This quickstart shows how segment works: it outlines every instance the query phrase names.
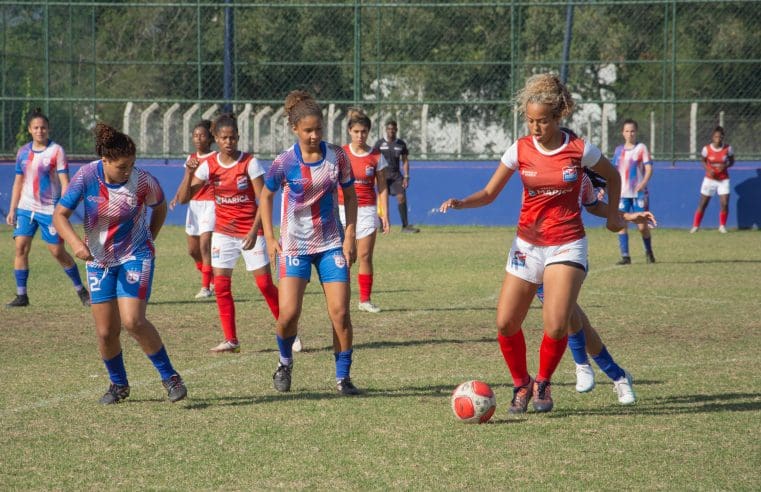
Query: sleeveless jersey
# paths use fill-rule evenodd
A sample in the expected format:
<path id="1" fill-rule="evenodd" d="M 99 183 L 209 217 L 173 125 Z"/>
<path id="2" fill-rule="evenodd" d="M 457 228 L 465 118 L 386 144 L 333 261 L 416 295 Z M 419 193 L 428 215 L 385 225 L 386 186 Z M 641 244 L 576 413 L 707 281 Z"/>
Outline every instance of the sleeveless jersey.
<path id="1" fill-rule="evenodd" d="M 729 160 L 729 157 L 734 155 L 733 148 L 729 145 L 725 145 L 719 149 L 714 148 L 712 144 L 707 144 L 702 150 L 702 156 L 714 170 L 714 176 L 710 176 L 706 170 L 706 178 L 717 180 L 724 180 L 729 178 L 728 169 L 726 168 L 721 171 L 716 170 L 723 164 L 727 164 Z"/>
<path id="2" fill-rule="evenodd" d="M 612 164 L 618 169 L 621 179 L 621 198 L 637 198 L 636 187 L 640 184 L 644 177 L 645 169 L 645 165 L 652 165 L 651 157 L 647 148 L 643 143 L 638 143 L 630 149 L 626 149 L 622 144 L 615 148 Z"/>
<path id="3" fill-rule="evenodd" d="M 340 147 L 321 141 L 322 160 L 312 163 L 304 163 L 298 143 L 294 145 L 275 159 L 265 178 L 265 185 L 270 191 L 275 192 L 282 187 L 280 239 L 283 254 L 287 256 L 310 255 L 333 249 L 342 247 L 344 235 L 344 231 L 339 219 L 337 193 L 337 186 L 347 187 L 352 185 L 354 181 L 351 165 L 346 154 Z"/>
<path id="4" fill-rule="evenodd" d="M 207 158 L 196 170 L 195 177 L 209 183 L 213 190 L 215 203 L 215 212 L 216 216 L 214 232 L 236 237 L 242 237 L 248 234 L 253 226 L 256 213 L 258 208 L 255 198 L 255 192 L 251 181 L 263 175 L 264 171 L 258 160 L 248 153 L 241 152 L 237 161 L 228 165 L 224 165 L 219 162 L 219 152 Z"/>
<path id="5" fill-rule="evenodd" d="M 353 174 L 355 179 L 354 184 L 357 196 L 358 206 L 374 206 L 377 202 L 377 196 L 375 184 L 377 172 L 387 168 L 387 163 L 385 159 L 378 149 L 372 147 L 369 152 L 362 154 L 355 154 L 352 150 L 349 144 L 342 147 L 349 159 L 351 164 Z M 342 190 L 339 186 L 338 191 L 339 204 L 344 205 L 344 200 Z"/>
<path id="6" fill-rule="evenodd" d="M 63 148 L 51 140 L 43 151 L 36 151 L 32 149 L 33 141 L 19 148 L 16 159 L 15 174 L 24 176 L 18 208 L 44 214 L 52 215 L 56 204 L 61 196 L 61 184 L 57 174 L 64 174 L 68 177 L 68 162 Z"/>
<path id="7" fill-rule="evenodd" d="M 214 194 L 212 186 L 208 182 L 197 191 L 197 193 L 190 200 L 197 201 L 214 201 Z M 199 163 L 199 166 L 214 154 L 214 152 L 210 152 L 207 154 L 199 155 L 196 151 L 188 156 L 186 160 L 185 165 L 186 166 L 188 161 L 193 158 L 197 159 Z"/>
<path id="8" fill-rule="evenodd" d="M 551 246 L 564 244 L 583 238 L 585 234 L 581 216 L 580 202 L 582 177 L 584 173 L 582 167 L 592 167 L 599 161 L 601 154 L 599 149 L 577 137 L 564 132 L 564 142 L 559 148 L 552 151 L 543 150 L 533 136 L 522 137 L 507 150 L 501 160 L 502 164 L 519 173 L 524 187 L 522 207 L 520 213 L 517 233 L 518 237 L 536 246 Z"/>
<path id="9" fill-rule="evenodd" d="M 121 184 L 110 184 L 105 181 L 102 161 L 95 161 L 82 167 L 75 175 L 60 202 L 63 207 L 74 211 L 80 202 L 84 200 L 84 219 L 85 241 L 94 258 L 89 264 L 102 268 L 119 265 L 131 260 L 150 259 L 154 257 L 154 248 L 153 241 L 146 218 L 146 207 L 154 207 L 164 202 L 164 194 L 158 182 L 151 174 L 139 168 L 134 168 L 127 181 Z"/>

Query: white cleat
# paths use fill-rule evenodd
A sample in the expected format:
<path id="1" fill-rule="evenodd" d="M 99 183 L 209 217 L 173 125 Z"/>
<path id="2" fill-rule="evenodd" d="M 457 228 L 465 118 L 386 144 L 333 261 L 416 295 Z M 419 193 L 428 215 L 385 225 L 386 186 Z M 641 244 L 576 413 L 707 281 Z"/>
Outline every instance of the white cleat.
<path id="1" fill-rule="evenodd" d="M 358 305 L 358 309 L 369 313 L 377 313 L 382 312 L 380 308 L 369 301 L 364 301 L 366 302 L 360 302 Z"/>
<path id="2" fill-rule="evenodd" d="M 725 226 L 721 225 L 718 229 L 719 233 L 726 234 L 727 232 L 727 230 Z"/>
<path id="3" fill-rule="evenodd" d="M 228 340 L 222 342 L 218 345 L 210 349 L 210 352 L 215 353 L 236 353 L 240 352 L 240 343 L 234 343 Z"/>
<path id="4" fill-rule="evenodd" d="M 591 364 L 576 364 L 576 391 L 580 393 L 584 393 L 592 391 L 595 386 L 595 374 Z"/>
<path id="5" fill-rule="evenodd" d="M 694 234 L 694 233 L 698 232 L 699 228 L 698 226 L 694 226 L 689 230 L 690 234 Z"/>
<path id="6" fill-rule="evenodd" d="M 632 385 L 632 375 L 625 370 L 625 375 L 618 380 L 614 382 L 614 389 L 617 394 L 619 403 L 623 405 L 630 405 L 636 403 L 636 397 Z"/>
<path id="7" fill-rule="evenodd" d="M 299 336 L 296 336 L 296 337 L 292 345 L 292 350 L 295 352 L 300 352 L 304 349 L 303 348 L 302 342 Z"/>
<path id="8" fill-rule="evenodd" d="M 202 287 L 200 291 L 195 295 L 195 299 L 202 299 L 212 297 L 214 294 L 212 290 L 207 288 Z"/>

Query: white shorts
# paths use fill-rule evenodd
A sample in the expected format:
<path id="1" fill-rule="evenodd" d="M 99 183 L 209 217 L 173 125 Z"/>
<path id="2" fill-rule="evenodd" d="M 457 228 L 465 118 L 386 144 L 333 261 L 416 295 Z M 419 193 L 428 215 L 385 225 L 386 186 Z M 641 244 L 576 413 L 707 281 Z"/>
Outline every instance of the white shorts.
<path id="1" fill-rule="evenodd" d="M 544 271 L 548 265 L 563 262 L 572 262 L 580 265 L 587 269 L 588 245 L 586 237 L 565 244 L 553 246 L 535 246 L 517 237 L 513 241 L 509 254 L 506 271 L 514 276 L 535 284 L 542 284 Z"/>
<path id="2" fill-rule="evenodd" d="M 356 231 L 356 239 L 360 239 L 372 235 L 376 230 L 380 228 L 380 220 L 377 213 L 377 205 L 370 205 L 368 206 L 362 206 L 358 207 Z M 346 221 L 345 214 L 345 208 L 343 205 L 339 205 L 339 211 L 341 223 L 345 226 Z"/>
<path id="3" fill-rule="evenodd" d="M 705 196 L 724 195 L 730 195 L 730 179 L 717 180 L 706 177 L 705 176 L 701 186 L 700 193 Z"/>
<path id="4" fill-rule="evenodd" d="M 252 249 L 248 250 L 243 249 L 244 238 L 234 237 L 214 232 L 211 241 L 211 264 L 213 268 L 233 269 L 235 266 L 239 257 L 243 256 L 248 271 L 256 270 L 269 264 L 269 257 L 267 253 L 266 244 L 265 240 L 263 236 L 258 236 L 255 245 Z"/>
<path id="5" fill-rule="evenodd" d="M 186 234 L 192 236 L 199 236 L 204 233 L 213 232 L 215 224 L 215 205 L 213 200 L 191 200 L 189 203 L 186 216 Z"/>

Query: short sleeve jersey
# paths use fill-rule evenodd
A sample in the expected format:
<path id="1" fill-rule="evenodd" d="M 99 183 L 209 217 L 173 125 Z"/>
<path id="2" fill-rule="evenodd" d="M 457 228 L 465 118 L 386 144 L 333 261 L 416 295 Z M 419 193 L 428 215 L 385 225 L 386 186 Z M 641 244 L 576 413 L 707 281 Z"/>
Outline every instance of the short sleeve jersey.
<path id="1" fill-rule="evenodd" d="M 251 231 L 258 207 L 255 198 L 255 193 L 252 182 L 264 173 L 262 166 L 251 154 L 241 152 L 237 160 L 233 163 L 225 165 L 220 162 L 218 152 L 210 157 L 196 169 L 195 176 L 211 185 L 214 194 L 216 219 L 214 232 L 235 237 L 243 237 Z"/>
<path id="2" fill-rule="evenodd" d="M 409 153 L 407 145 L 403 140 L 397 138 L 394 142 L 390 142 L 382 138 L 375 143 L 374 148 L 378 149 L 386 160 L 388 166 L 387 177 L 393 179 L 400 175 L 400 165 L 402 156 L 407 156 Z"/>
<path id="3" fill-rule="evenodd" d="M 139 168 L 134 168 L 127 181 L 120 184 L 107 183 L 104 176 L 102 161 L 95 161 L 82 167 L 75 175 L 61 200 L 60 205 L 73 211 L 80 202 L 84 202 L 84 219 L 85 241 L 94 258 L 89 264 L 100 267 L 116 266 L 131 260 L 152 259 L 155 253 L 152 237 L 146 217 L 146 207 L 154 207 L 164 202 L 164 194 L 158 182 L 151 174 Z"/>
<path id="4" fill-rule="evenodd" d="M 339 220 L 337 193 L 338 186 L 345 188 L 352 185 L 354 181 L 351 165 L 345 152 L 338 146 L 321 141 L 322 158 L 319 162 L 305 163 L 297 143 L 274 159 L 265 179 L 265 185 L 273 193 L 282 187 L 282 195 L 280 237 L 283 254 L 287 256 L 310 255 L 341 247 L 345 235 Z"/>
<path id="5" fill-rule="evenodd" d="M 722 180 L 729 179 L 729 174 L 727 168 L 720 170 L 722 164 L 727 164 L 729 160 L 729 157 L 734 155 L 733 148 L 729 145 L 725 145 L 719 149 L 714 148 L 712 144 L 707 144 L 702 150 L 702 156 L 714 170 L 714 176 L 710 176 L 706 170 L 706 177 L 717 180 Z"/>
<path id="6" fill-rule="evenodd" d="M 583 167 L 592 167 L 598 162 L 602 154 L 598 148 L 573 135 L 563 132 L 565 142 L 558 148 L 551 151 L 543 149 L 533 136 L 522 137 L 505 152 L 501 160 L 502 164 L 519 173 L 524 187 L 522 207 L 520 213 L 517 233 L 518 237 L 536 246 L 551 246 L 564 244 L 583 238 L 585 234 L 581 216 L 580 198 L 583 175 Z"/>
<path id="7" fill-rule="evenodd" d="M 212 186 L 207 182 L 203 187 L 202 186 L 190 200 L 197 201 L 214 201 L 214 194 Z M 199 155 L 196 151 L 188 156 L 185 162 L 186 167 L 188 161 L 195 158 L 199 162 L 199 166 L 209 158 L 215 154 L 214 152 L 210 152 L 206 154 Z"/>
<path id="8" fill-rule="evenodd" d="M 361 154 L 355 154 L 352 150 L 349 144 L 342 147 L 350 161 L 355 181 L 354 184 L 357 196 L 358 206 L 373 206 L 377 204 L 377 195 L 375 186 L 377 173 L 387 167 L 387 163 L 385 159 L 378 149 L 373 148 L 368 152 Z M 339 204 L 344 204 L 342 190 L 339 186 L 338 191 Z"/>
<path id="9" fill-rule="evenodd" d="M 636 198 L 638 193 L 634 190 L 641 183 L 644 177 L 646 165 L 652 165 L 651 157 L 647 148 L 644 143 L 638 143 L 633 147 L 627 150 L 624 145 L 619 145 L 615 150 L 612 163 L 618 169 L 621 179 L 621 198 Z"/>
<path id="10" fill-rule="evenodd" d="M 65 174 L 68 178 L 68 162 L 63 147 L 50 140 L 45 150 L 37 151 L 33 150 L 31 142 L 20 148 L 16 156 L 15 174 L 24 176 L 18 208 L 44 214 L 52 215 L 56 204 L 60 198 L 62 189 L 58 175 Z"/>

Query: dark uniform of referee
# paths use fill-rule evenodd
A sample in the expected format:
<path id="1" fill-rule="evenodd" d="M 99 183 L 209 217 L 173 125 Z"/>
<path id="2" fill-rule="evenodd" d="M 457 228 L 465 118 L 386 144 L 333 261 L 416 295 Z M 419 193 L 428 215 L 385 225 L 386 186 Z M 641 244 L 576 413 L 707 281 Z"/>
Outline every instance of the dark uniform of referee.
<path id="1" fill-rule="evenodd" d="M 402 222 L 402 232 L 411 233 L 419 233 L 419 229 L 412 226 L 408 223 L 408 209 L 406 199 L 406 190 L 410 180 L 409 172 L 408 149 L 406 143 L 397 137 L 398 126 L 396 121 L 390 119 L 386 124 L 386 138 L 378 140 L 374 145 L 381 153 L 388 164 L 386 171 L 386 176 L 389 193 L 397 198 L 399 214 Z"/>

